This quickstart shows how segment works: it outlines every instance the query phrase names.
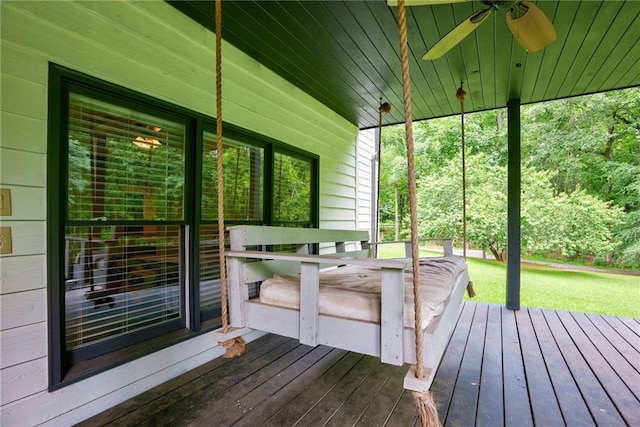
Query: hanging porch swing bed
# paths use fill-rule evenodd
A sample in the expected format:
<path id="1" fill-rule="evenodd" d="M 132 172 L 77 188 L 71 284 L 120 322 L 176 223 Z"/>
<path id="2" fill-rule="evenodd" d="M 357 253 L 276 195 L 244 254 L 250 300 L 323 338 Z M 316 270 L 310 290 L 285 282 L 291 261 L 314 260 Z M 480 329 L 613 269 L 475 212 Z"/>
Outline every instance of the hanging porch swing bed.
<path id="1" fill-rule="evenodd" d="M 412 288 L 411 258 L 401 259 L 370 259 L 372 249 L 367 231 L 359 231 L 251 226 L 229 227 L 231 250 L 227 252 L 230 326 L 240 334 L 249 328 L 298 339 L 303 345 L 324 345 L 379 357 L 382 362 L 397 365 L 416 363 L 414 302 Z M 426 382 L 422 384 L 428 388 L 455 325 L 464 292 L 470 282 L 464 258 L 455 256 L 448 250 L 444 257 L 420 258 L 422 319 L 418 327 L 422 331 L 423 361 Z M 258 298 L 249 298 L 249 287 L 260 283 Z M 310 248 L 322 247 L 322 255 L 310 254 Z M 280 252 L 284 245 L 296 251 Z"/>

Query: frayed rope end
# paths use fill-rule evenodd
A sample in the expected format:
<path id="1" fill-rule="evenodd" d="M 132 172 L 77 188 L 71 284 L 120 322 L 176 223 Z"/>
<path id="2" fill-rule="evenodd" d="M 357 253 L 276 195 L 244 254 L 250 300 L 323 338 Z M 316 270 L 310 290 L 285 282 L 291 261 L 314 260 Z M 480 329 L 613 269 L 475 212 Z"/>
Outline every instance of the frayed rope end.
<path id="1" fill-rule="evenodd" d="M 242 337 L 237 337 L 226 341 L 218 343 L 226 349 L 223 358 L 232 358 L 240 355 L 244 352 L 245 346 L 245 342 Z"/>
<path id="2" fill-rule="evenodd" d="M 419 414 L 420 422 L 422 427 L 441 427 L 435 402 L 430 392 L 419 392 L 413 391 L 412 394 L 417 405 Z"/>
<path id="3" fill-rule="evenodd" d="M 469 281 L 466 289 L 469 297 L 472 298 L 476 296 L 476 294 L 473 287 L 473 282 L 471 281 Z"/>

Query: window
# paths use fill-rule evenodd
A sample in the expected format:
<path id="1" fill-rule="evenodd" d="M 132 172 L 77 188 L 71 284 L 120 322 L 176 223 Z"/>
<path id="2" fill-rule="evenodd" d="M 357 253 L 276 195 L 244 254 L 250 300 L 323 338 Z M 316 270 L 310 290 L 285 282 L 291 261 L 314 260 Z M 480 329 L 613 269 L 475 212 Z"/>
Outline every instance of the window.
<path id="1" fill-rule="evenodd" d="M 62 222 L 64 226 L 64 346 L 68 360 L 72 363 L 129 345 L 132 340 L 147 339 L 185 326 L 183 251 L 185 228 L 184 210 L 186 123 L 183 119 L 170 120 L 164 112 L 124 102 L 120 99 L 96 92 L 92 94 L 83 87 L 68 84 L 65 157 L 62 161 L 67 170 L 65 182 L 66 198 Z"/>
<path id="2" fill-rule="evenodd" d="M 217 155 L 214 120 L 198 114 L 52 64 L 50 71 L 48 182 L 48 247 L 50 388 L 56 388 L 175 342 L 175 335 L 185 339 L 207 328 L 219 327 L 220 304 L 217 178 Z M 225 124 L 223 151 L 224 204 L 225 224 L 273 224 L 310 227 L 317 226 L 317 157 L 253 133 Z"/>
<path id="3" fill-rule="evenodd" d="M 264 149 L 257 146 L 225 138 L 223 142 L 223 161 L 224 205 L 225 221 L 236 222 L 264 222 L 263 192 L 264 184 Z M 218 216 L 217 181 L 217 160 L 216 135 L 210 132 L 204 132 L 202 159 L 203 166 L 202 179 L 202 220 L 217 220 Z"/>
<path id="4" fill-rule="evenodd" d="M 223 172 L 225 224 L 252 223 L 265 225 L 264 212 L 264 173 L 265 151 L 263 147 L 226 138 L 223 142 Z M 202 177 L 200 255 L 200 307 L 203 319 L 218 318 L 221 304 L 220 299 L 218 234 L 217 161 L 216 133 L 205 131 L 202 146 Z"/>
<path id="5" fill-rule="evenodd" d="M 313 163 L 307 159 L 276 151 L 274 155 L 274 172 L 273 220 L 274 224 L 304 227 L 311 227 L 313 223 L 312 218 L 312 193 L 313 183 L 312 179 L 313 171 Z"/>

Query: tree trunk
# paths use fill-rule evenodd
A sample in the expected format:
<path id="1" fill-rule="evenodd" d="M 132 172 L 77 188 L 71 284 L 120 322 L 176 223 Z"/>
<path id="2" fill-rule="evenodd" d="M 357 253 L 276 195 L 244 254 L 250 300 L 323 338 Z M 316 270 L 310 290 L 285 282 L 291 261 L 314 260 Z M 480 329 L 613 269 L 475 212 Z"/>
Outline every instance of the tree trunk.
<path id="1" fill-rule="evenodd" d="M 497 130 L 498 134 L 502 129 L 504 124 L 504 114 L 502 111 L 498 111 L 496 119 Z"/>
<path id="2" fill-rule="evenodd" d="M 615 126 L 612 122 L 608 127 L 608 138 L 605 150 L 603 154 L 603 155 L 607 160 L 611 159 L 613 143 L 614 143 L 614 137 L 613 133 L 614 133 Z"/>
<path id="3" fill-rule="evenodd" d="M 498 246 L 496 241 L 491 241 L 488 246 L 495 259 L 502 262 L 504 261 L 504 256 L 505 250 L 499 251 Z"/>

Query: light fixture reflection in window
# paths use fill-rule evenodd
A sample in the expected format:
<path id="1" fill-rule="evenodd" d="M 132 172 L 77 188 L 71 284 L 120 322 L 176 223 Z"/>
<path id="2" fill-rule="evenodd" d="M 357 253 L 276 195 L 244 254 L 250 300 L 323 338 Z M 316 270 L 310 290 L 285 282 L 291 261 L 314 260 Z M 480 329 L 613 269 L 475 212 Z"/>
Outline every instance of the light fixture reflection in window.
<path id="1" fill-rule="evenodd" d="M 145 137 L 139 136 L 134 140 L 132 141 L 135 145 L 141 148 L 148 149 L 155 149 L 161 146 L 162 144 L 156 139 Z"/>
<path id="2" fill-rule="evenodd" d="M 138 136 L 132 141 L 138 148 L 149 149 L 155 149 L 161 146 L 163 144 L 157 139 L 145 136 Z M 148 125 L 147 124 L 146 128 L 156 133 L 162 130 L 160 127 Z"/>

